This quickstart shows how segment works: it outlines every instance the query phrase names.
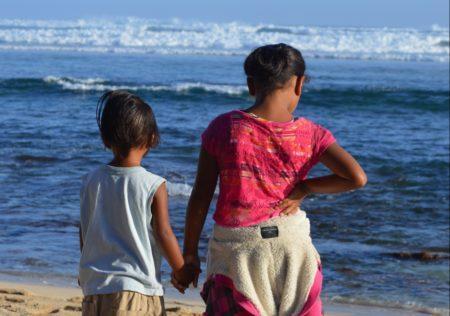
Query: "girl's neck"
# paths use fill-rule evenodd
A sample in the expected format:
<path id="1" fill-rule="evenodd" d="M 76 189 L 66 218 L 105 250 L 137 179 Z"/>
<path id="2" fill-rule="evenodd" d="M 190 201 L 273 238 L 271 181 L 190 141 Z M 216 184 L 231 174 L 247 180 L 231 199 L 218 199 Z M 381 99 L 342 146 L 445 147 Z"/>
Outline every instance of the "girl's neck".
<path id="1" fill-rule="evenodd" d="M 272 94 L 261 98 L 257 97 L 255 101 L 254 105 L 247 109 L 246 112 L 252 113 L 264 119 L 269 121 L 280 122 L 287 122 L 292 121 L 293 117 L 291 112 L 289 110 L 289 102 L 286 102 L 286 97 L 283 95 L 276 94 Z"/>

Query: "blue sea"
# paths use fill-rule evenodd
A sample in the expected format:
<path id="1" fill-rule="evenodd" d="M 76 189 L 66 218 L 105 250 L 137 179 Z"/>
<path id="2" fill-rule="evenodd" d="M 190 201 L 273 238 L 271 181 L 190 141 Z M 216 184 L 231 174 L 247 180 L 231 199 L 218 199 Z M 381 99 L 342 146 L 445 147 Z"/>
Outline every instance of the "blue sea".
<path id="1" fill-rule="evenodd" d="M 149 102 L 155 111 L 162 138 L 161 145 L 144 159 L 144 166 L 168 179 L 171 219 L 176 233 L 181 242 L 186 206 L 194 179 L 201 134 L 208 122 L 220 113 L 247 107 L 253 103 L 247 92 L 242 64 L 247 53 L 261 44 L 284 42 L 303 50 L 310 79 L 295 115 L 307 117 L 325 126 L 333 132 L 340 144 L 356 157 L 367 172 L 369 183 L 363 190 L 345 194 L 310 197 L 304 204 L 312 223 L 312 237 L 322 257 L 325 277 L 323 297 L 327 301 L 396 307 L 411 310 L 449 314 L 449 28 L 433 25 L 426 29 L 392 28 L 321 27 L 294 25 L 186 22 L 174 19 L 166 21 L 123 18 L 55 21 L 19 20 L 0 20 L 0 276 L 15 278 L 34 277 L 43 282 L 76 284 L 78 258 L 79 190 L 81 176 L 112 158 L 100 141 L 95 118 L 96 102 L 103 92 L 112 89 L 125 89 L 136 93 Z M 429 251 L 439 257 L 432 260 L 418 260 L 398 253 L 416 253 Z M 212 223 L 209 216 L 201 241 L 200 249 L 203 260 Z M 318 165 L 311 175 L 325 174 L 326 170 Z M 164 277 L 167 282 L 169 271 L 165 264 Z"/>

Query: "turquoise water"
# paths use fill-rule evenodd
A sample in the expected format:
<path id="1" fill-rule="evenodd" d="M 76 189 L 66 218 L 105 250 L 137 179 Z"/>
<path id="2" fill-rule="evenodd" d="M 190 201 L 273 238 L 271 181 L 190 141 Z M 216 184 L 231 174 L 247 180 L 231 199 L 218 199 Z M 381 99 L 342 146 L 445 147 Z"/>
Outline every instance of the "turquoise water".
<path id="1" fill-rule="evenodd" d="M 303 31 L 312 42 L 316 37 L 332 44 L 331 36 L 344 36 L 348 39 L 362 38 L 369 45 L 369 30 L 339 29 L 336 35 L 329 30 L 294 27 L 268 30 L 254 27 L 259 38 L 251 40 L 243 35 L 230 47 L 225 46 L 226 38 L 213 41 L 195 35 L 207 32 L 202 26 L 182 25 L 162 25 L 173 29 L 145 29 L 147 37 L 132 31 L 124 41 L 120 22 L 103 43 L 97 26 L 70 25 L 68 21 L 36 25 L 0 22 L 0 273 L 20 276 L 29 275 L 75 283 L 78 259 L 78 193 L 81 175 L 109 160 L 111 154 L 102 147 L 95 121 L 95 102 L 105 90 L 119 88 L 133 91 L 149 101 L 155 111 L 162 135 L 162 145 L 146 158 L 143 165 L 169 180 L 170 210 L 176 234 L 181 238 L 184 222 L 184 211 L 194 178 L 201 133 L 211 119 L 223 112 L 249 106 L 252 101 L 246 91 L 242 65 L 246 52 L 260 41 L 291 39 L 294 43 L 301 42 Z M 363 190 L 340 195 L 312 197 L 303 204 L 311 219 L 313 240 L 322 256 L 325 277 L 324 296 L 328 300 L 441 311 L 448 309 L 449 277 L 449 259 L 428 261 L 396 259 L 392 253 L 430 251 L 449 256 L 449 80 L 448 47 L 440 42 L 448 30 L 436 29 L 428 31 L 401 30 L 410 42 L 382 48 L 376 54 L 356 44 L 331 54 L 332 45 L 304 49 L 310 79 L 296 114 L 310 118 L 330 129 L 342 145 L 358 158 L 368 175 L 369 183 Z M 209 218 L 201 242 L 200 251 L 204 259 L 211 222 Z M 151 40 L 162 36 L 176 44 L 154 47 Z M 391 30 L 373 29 L 370 36 L 385 38 Z M 78 32 L 94 38 L 83 43 L 76 42 Z M 439 45 L 424 47 L 434 36 Z M 314 169 L 312 175 L 322 174 L 325 170 L 320 167 Z M 187 43 L 182 42 L 180 32 L 187 38 Z M 231 26 L 220 26 L 231 32 Z M 116 36 L 116 41 L 104 42 Z"/>

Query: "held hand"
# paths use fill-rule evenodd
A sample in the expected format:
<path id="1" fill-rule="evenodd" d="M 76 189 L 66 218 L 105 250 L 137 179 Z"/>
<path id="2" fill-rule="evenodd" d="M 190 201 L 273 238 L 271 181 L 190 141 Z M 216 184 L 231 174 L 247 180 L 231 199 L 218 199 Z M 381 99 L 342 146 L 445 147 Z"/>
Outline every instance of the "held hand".
<path id="1" fill-rule="evenodd" d="M 174 287 L 181 293 L 184 294 L 185 290 L 188 287 L 183 285 L 176 279 L 175 272 L 172 272 L 171 275 L 171 282 Z"/>
<path id="2" fill-rule="evenodd" d="M 175 288 L 184 294 L 185 289 L 188 287 L 191 282 L 197 282 L 198 276 L 201 271 L 198 267 L 193 265 L 194 264 L 186 263 L 182 268 L 177 271 L 172 272 L 172 277 L 171 282 Z"/>
<path id="3" fill-rule="evenodd" d="M 292 215 L 296 213 L 300 207 L 301 204 L 304 199 L 309 193 L 309 192 L 306 186 L 302 183 L 300 183 L 292 190 L 289 196 L 280 202 L 278 206 L 281 210 L 280 214 L 285 216 L 290 215 Z"/>
<path id="4" fill-rule="evenodd" d="M 188 266 L 193 267 L 195 270 L 195 274 L 194 274 L 191 282 L 192 282 L 194 287 L 197 288 L 198 284 L 198 279 L 199 275 L 201 272 L 200 264 L 200 260 L 198 256 L 198 254 L 186 254 L 184 255 L 185 265 Z"/>

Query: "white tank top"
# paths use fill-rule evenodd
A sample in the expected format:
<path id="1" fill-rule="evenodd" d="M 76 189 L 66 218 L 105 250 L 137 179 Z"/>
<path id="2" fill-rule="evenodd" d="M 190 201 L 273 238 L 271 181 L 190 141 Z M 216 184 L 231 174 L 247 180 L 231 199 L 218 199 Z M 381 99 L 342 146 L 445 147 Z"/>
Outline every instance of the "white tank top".
<path id="1" fill-rule="evenodd" d="M 148 295 L 163 296 L 160 268 L 161 264 L 161 255 L 153 233 L 151 222 L 152 218 L 151 205 L 154 194 L 165 179 L 147 171 L 142 167 L 116 167 L 105 165 L 84 176 L 80 194 L 81 232 L 84 245 L 82 251 L 79 268 L 79 279 L 84 295 L 103 294 L 125 291 L 133 291 Z"/>

